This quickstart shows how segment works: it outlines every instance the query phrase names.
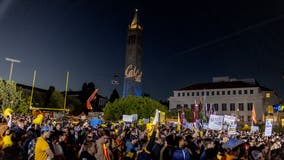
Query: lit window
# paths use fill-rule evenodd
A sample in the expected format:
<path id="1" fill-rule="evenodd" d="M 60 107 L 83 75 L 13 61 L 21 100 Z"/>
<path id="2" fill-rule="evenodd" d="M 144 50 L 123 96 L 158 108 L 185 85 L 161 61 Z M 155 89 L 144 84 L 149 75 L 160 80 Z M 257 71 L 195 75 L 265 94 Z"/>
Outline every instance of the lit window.
<path id="1" fill-rule="evenodd" d="M 268 98 L 270 98 L 270 93 L 266 93 L 265 97 Z"/>

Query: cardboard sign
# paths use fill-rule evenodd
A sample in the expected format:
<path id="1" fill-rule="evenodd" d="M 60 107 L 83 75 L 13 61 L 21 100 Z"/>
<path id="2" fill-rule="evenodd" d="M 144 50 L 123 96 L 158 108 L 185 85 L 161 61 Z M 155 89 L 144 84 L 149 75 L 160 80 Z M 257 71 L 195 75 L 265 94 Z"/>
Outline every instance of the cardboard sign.
<path id="1" fill-rule="evenodd" d="M 234 124 L 228 127 L 228 135 L 235 135 L 236 134 L 236 130 L 237 126 L 238 125 Z"/>
<path id="2" fill-rule="evenodd" d="M 214 130 L 220 130 L 222 129 L 223 121 L 223 116 L 215 115 L 210 115 L 208 128 Z"/>

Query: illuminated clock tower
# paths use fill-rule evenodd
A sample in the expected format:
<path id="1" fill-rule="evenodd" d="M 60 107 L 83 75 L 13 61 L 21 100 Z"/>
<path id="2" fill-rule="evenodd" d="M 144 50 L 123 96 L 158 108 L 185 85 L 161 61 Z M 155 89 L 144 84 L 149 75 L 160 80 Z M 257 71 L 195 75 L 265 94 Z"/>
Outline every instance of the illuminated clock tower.
<path id="1" fill-rule="evenodd" d="M 141 96 L 142 94 L 142 67 L 143 47 L 143 38 L 142 36 L 143 28 L 140 23 L 138 17 L 138 10 L 136 9 L 134 17 L 131 23 L 128 28 L 127 38 L 126 53 L 125 61 L 124 80 L 123 93 L 123 97 L 125 97 L 129 95 L 137 96 Z"/>

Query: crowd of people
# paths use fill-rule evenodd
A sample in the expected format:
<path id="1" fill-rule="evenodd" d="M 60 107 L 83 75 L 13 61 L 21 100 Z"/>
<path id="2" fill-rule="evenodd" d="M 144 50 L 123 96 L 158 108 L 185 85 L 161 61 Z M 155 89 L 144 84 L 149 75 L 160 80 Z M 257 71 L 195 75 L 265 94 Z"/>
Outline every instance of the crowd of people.
<path id="1" fill-rule="evenodd" d="M 0 160 L 136 160 L 232 160 L 236 159 L 251 160 L 276 160 L 284 159 L 284 138 L 282 134 L 278 133 L 273 133 L 271 137 L 265 137 L 262 132 L 254 132 L 238 131 L 236 135 L 228 135 L 227 131 L 223 130 L 219 131 L 207 130 L 193 130 L 186 128 L 177 131 L 176 126 L 168 125 L 153 125 L 151 129 L 147 128 L 146 125 L 138 126 L 134 123 L 104 122 L 104 125 L 93 126 L 86 120 L 80 122 L 75 124 L 72 120 L 64 119 L 53 119 L 46 117 L 43 119 L 41 124 L 33 124 L 34 117 L 30 116 L 11 115 L 1 119 L 2 124 L 0 127 Z"/>

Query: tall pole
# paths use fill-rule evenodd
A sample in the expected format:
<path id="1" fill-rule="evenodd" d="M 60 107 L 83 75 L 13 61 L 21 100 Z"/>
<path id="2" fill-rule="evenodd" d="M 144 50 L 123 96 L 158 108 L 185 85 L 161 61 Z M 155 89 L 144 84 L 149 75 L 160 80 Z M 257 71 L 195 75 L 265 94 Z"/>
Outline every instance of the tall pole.
<path id="1" fill-rule="evenodd" d="M 64 112 L 66 108 L 67 91 L 68 89 L 68 82 L 69 76 L 69 72 L 67 72 L 66 79 L 66 83 L 65 92 L 64 105 Z"/>
<path id="2" fill-rule="evenodd" d="M 36 70 L 34 70 L 34 73 L 32 85 L 32 89 L 31 94 L 30 103 L 29 107 L 32 108 L 32 101 L 34 92 L 34 88 L 36 76 Z"/>
<path id="3" fill-rule="evenodd" d="M 9 82 L 12 78 L 13 67 L 14 63 L 20 63 L 20 60 L 9 58 L 5 58 L 5 60 L 11 62 L 10 69 L 9 78 Z"/>

